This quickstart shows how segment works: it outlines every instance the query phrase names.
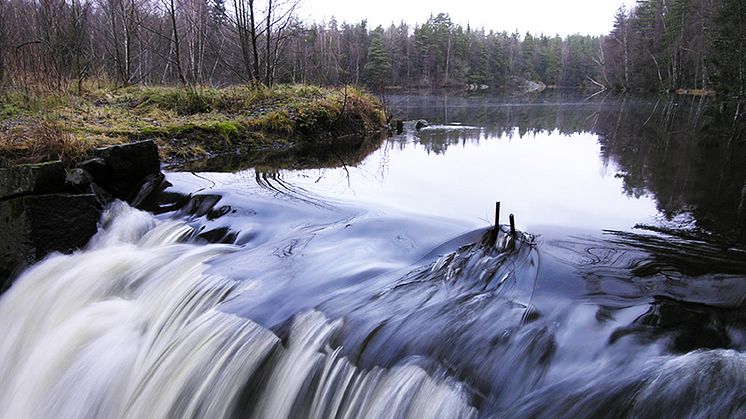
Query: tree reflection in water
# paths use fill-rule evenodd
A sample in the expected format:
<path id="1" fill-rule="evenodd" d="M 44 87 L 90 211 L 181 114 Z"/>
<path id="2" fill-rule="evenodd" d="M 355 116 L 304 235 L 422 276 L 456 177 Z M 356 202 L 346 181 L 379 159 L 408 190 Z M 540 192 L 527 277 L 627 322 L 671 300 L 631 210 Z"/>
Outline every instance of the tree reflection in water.
<path id="1" fill-rule="evenodd" d="M 483 97 L 466 97 L 410 96 L 393 98 L 393 107 L 401 109 L 404 118 L 425 118 L 435 124 L 449 125 L 454 123 L 483 127 L 479 129 L 427 129 L 417 133 L 418 140 L 428 152 L 439 154 L 446 153 L 449 147 L 492 137 L 505 138 L 523 138 L 541 132 L 553 132 L 565 135 L 590 132 L 598 137 L 603 161 L 616 163 L 620 170 L 615 176 L 622 178 L 624 191 L 630 197 L 651 196 L 656 200 L 658 209 L 665 218 L 660 225 L 638 227 L 662 230 L 671 233 L 702 236 L 728 242 L 746 242 L 746 124 L 743 117 L 734 118 L 735 105 L 726 106 L 712 98 L 675 96 L 649 97 L 608 95 L 584 98 L 574 93 L 551 92 L 535 97 L 507 98 Z"/>

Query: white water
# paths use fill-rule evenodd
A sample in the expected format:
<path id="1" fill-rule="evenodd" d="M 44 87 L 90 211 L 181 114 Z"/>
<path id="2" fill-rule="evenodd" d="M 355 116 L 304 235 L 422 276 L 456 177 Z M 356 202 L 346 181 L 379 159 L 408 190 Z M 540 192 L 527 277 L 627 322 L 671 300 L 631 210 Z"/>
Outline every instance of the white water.
<path id="1" fill-rule="evenodd" d="M 432 375 L 410 362 L 388 369 L 360 370 L 340 355 L 340 348 L 331 348 L 330 340 L 342 325 L 342 320 L 330 321 L 322 313 L 311 311 L 295 315 L 285 347 L 277 335 L 250 320 L 220 311 L 221 303 L 241 293 L 255 292 L 247 282 L 207 274 L 209 260 L 237 250 L 235 246 L 189 243 L 193 230 L 182 222 L 160 220 L 117 202 L 104 213 L 101 228 L 86 249 L 71 255 L 52 255 L 22 275 L 0 301 L 0 330 L 5 331 L 0 350 L 0 418 L 105 418 L 230 417 L 237 411 L 246 416 L 273 418 L 298 417 L 381 417 L 442 418 L 472 417 L 476 414 L 458 383 Z"/>

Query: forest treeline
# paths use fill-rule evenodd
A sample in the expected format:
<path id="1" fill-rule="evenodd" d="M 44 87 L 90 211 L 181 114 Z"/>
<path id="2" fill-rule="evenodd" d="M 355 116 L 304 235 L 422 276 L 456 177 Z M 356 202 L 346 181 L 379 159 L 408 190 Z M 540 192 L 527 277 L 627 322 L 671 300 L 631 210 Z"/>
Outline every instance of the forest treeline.
<path id="1" fill-rule="evenodd" d="M 571 35 L 565 37 L 490 31 L 456 24 L 445 14 L 432 15 L 426 22 L 412 26 L 406 23 L 370 28 L 366 22 L 340 23 L 333 19 L 324 23 L 306 23 L 296 19 L 297 0 L 0 0 L 0 80 L 4 86 L 44 85 L 54 87 L 80 86 L 87 80 L 102 80 L 120 85 L 143 84 L 226 85 L 239 83 L 271 85 L 278 82 L 329 84 L 366 84 L 375 89 L 385 86 L 418 87 L 509 86 L 531 80 L 553 86 L 656 91 L 676 89 L 714 89 L 726 95 L 739 96 L 746 94 L 746 0 L 639 0 L 631 10 L 619 9 L 609 34 L 603 36 Z"/>

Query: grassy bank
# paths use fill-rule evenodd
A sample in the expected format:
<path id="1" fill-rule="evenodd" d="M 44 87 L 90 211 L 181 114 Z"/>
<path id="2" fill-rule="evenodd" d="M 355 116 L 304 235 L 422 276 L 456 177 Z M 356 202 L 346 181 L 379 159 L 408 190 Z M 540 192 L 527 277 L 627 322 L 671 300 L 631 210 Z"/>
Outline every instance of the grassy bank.
<path id="1" fill-rule="evenodd" d="M 156 139 L 164 161 L 188 160 L 223 153 L 239 152 L 248 153 L 260 150 L 285 149 L 293 145 L 313 143 L 323 139 L 354 134 L 366 135 L 381 129 L 385 123 L 385 116 L 379 101 L 373 96 L 354 87 L 332 89 L 305 85 L 282 85 L 271 88 L 259 87 L 202 88 L 154 87 L 136 86 L 114 90 L 92 90 L 82 95 L 51 93 L 28 94 L 20 91 L 6 92 L 0 99 L 0 166 L 59 159 L 73 162 L 85 159 L 94 148 L 146 139 Z"/>

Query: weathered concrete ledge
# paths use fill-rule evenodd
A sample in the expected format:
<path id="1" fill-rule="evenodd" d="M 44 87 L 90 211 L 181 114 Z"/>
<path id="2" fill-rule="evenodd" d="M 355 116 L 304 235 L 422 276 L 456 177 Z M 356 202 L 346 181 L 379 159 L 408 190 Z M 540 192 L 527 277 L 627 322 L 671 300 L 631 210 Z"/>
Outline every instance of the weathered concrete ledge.
<path id="1" fill-rule="evenodd" d="M 61 161 L 16 166 L 0 170 L 0 293 L 11 285 L 14 278 L 26 267 L 53 252 L 69 253 L 85 245 L 96 232 L 103 205 L 114 199 L 121 199 L 137 207 L 146 207 L 151 204 L 152 198 L 166 186 L 158 155 L 158 148 L 153 141 L 144 141 L 136 143 L 108 147 L 95 150 L 94 158 L 75 167 L 66 169 Z"/>
<path id="2" fill-rule="evenodd" d="M 7 169 L 0 169 L 0 199 L 22 195 L 58 191 L 64 189 L 65 177 L 65 169 L 62 161 L 56 161 L 37 164 L 29 164 L 14 166 Z"/>
<path id="3" fill-rule="evenodd" d="M 24 268 L 52 252 L 66 253 L 85 245 L 96 232 L 101 207 L 93 194 L 77 194 L 51 193 L 53 194 L 19 196 L 0 202 L 0 291 L 4 291 L 11 284 L 10 280 Z"/>

